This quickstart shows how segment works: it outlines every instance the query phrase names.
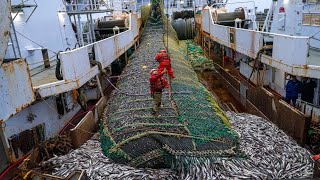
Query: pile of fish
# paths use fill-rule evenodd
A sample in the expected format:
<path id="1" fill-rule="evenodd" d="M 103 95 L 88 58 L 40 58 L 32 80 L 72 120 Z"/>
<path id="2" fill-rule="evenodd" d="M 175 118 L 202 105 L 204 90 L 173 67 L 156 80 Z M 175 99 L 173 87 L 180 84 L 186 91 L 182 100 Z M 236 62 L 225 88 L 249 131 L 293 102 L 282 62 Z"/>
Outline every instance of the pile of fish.
<path id="1" fill-rule="evenodd" d="M 47 166 L 49 165 L 54 167 L 54 172 L 51 174 L 53 175 L 65 178 L 72 172 L 76 170 L 86 170 L 87 176 L 91 179 L 142 179 L 175 179 L 177 177 L 173 171 L 166 169 L 141 169 L 135 168 L 121 164 L 115 164 L 103 154 L 98 134 L 94 136 L 78 149 L 74 150 L 68 154 L 63 156 L 57 156 L 41 164 Z"/>
<path id="2" fill-rule="evenodd" d="M 248 114 L 239 114 L 228 112 L 227 114 L 234 129 L 239 133 L 240 139 L 240 148 L 244 155 L 236 158 L 215 158 L 209 159 L 191 158 L 187 159 L 177 157 L 178 169 L 181 178 L 186 179 L 240 179 L 285 179 L 310 178 L 313 174 L 313 161 L 311 158 L 311 154 L 305 149 L 301 147 L 291 138 L 273 124 L 262 118 Z M 186 168 L 186 163 L 191 164 Z"/>
<path id="3" fill-rule="evenodd" d="M 181 158 L 177 157 L 177 163 L 175 171 L 167 169 L 139 169 L 124 165 L 116 164 L 103 155 L 98 136 L 95 136 L 80 148 L 72 151 L 68 155 L 53 158 L 46 162 L 55 166 L 54 175 L 66 177 L 72 170 L 85 170 L 91 179 L 271 179 L 306 178 L 312 177 L 313 171 L 313 161 L 309 152 L 300 146 L 283 132 L 274 125 L 266 120 L 256 116 L 247 114 L 237 114 L 228 112 L 227 114 L 232 124 L 232 128 L 238 132 L 240 137 L 240 148 L 243 153 L 243 156 L 228 158 L 215 158 L 210 159 L 206 158 L 202 159 L 198 158 Z M 186 162 L 182 161 L 187 161 L 190 165 L 186 168 Z"/>

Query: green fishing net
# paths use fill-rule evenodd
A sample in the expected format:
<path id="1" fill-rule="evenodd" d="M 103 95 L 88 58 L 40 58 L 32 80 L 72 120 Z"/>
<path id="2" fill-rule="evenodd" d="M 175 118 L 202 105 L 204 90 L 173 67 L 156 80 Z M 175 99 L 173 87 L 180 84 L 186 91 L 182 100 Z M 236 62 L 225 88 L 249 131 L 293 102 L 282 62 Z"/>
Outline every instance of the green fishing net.
<path id="1" fill-rule="evenodd" d="M 177 156 L 181 157 L 218 157 L 233 156 L 238 153 L 238 136 L 230 127 L 229 120 L 219 106 L 214 98 L 198 80 L 187 55 L 187 49 L 188 45 L 183 42 L 179 44 L 176 33 L 161 11 L 159 15 L 154 16 L 154 10 L 151 10 L 152 17 L 150 16 L 143 31 L 142 40 L 139 47 L 132 55 L 128 64 L 123 71 L 116 84 L 116 88 L 112 93 L 105 109 L 101 125 L 101 145 L 105 155 L 119 163 L 126 163 L 136 167 L 150 167 L 154 168 L 165 167 L 170 167 L 175 161 Z M 175 77 L 171 82 L 171 88 L 163 92 L 162 103 L 159 112 L 160 116 L 151 116 L 151 109 L 153 102 L 149 90 L 149 71 L 153 68 L 157 68 L 158 64 L 154 59 L 159 50 L 164 48 L 168 46 Z M 158 3 L 163 10 L 161 3 Z"/>
<path id="2" fill-rule="evenodd" d="M 209 70 L 213 70 L 214 68 L 213 61 L 204 56 L 201 46 L 195 45 L 192 40 L 188 40 L 186 41 L 187 47 L 188 57 L 187 57 L 190 62 L 191 60 L 191 64 L 193 68 L 194 69 L 200 71 Z"/>

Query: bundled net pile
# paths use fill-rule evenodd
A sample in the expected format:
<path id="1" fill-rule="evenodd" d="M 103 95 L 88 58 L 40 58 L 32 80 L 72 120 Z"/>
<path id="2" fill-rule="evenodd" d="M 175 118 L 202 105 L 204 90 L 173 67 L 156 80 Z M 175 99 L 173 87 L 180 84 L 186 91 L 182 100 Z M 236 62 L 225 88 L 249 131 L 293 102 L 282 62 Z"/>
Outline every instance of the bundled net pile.
<path id="1" fill-rule="evenodd" d="M 184 58 L 185 52 L 181 51 L 177 42 L 177 37 L 171 26 L 167 26 L 166 17 L 162 16 L 151 16 L 146 25 L 140 46 L 134 53 L 130 59 L 130 61 L 118 80 L 117 88 L 112 94 L 104 113 L 101 129 L 101 145 L 104 152 L 108 157 L 119 163 L 127 163 L 133 166 L 140 167 L 168 167 L 175 163 L 177 156 L 182 157 L 198 156 L 205 157 L 218 157 L 233 156 L 237 154 L 238 146 L 238 136 L 230 128 L 229 121 L 213 97 L 198 81 L 196 74 L 192 69 L 190 62 Z M 152 100 L 149 90 L 149 70 L 157 67 L 158 63 L 153 59 L 159 50 L 165 48 L 163 41 L 164 39 L 169 45 L 169 49 L 172 59 L 172 64 L 176 77 L 171 83 L 171 89 L 163 93 L 162 102 L 162 106 L 159 111 L 160 116 L 156 117 L 151 115 Z M 167 31 L 170 36 L 163 36 Z"/>
<path id="2" fill-rule="evenodd" d="M 195 70 L 203 71 L 204 70 L 212 70 L 214 69 L 213 62 L 214 61 L 210 60 L 204 56 L 203 51 L 201 47 L 202 46 L 195 45 L 192 41 L 188 40 L 186 43 L 187 45 L 188 53 L 189 57 L 188 57 L 191 62 L 192 66 Z"/>

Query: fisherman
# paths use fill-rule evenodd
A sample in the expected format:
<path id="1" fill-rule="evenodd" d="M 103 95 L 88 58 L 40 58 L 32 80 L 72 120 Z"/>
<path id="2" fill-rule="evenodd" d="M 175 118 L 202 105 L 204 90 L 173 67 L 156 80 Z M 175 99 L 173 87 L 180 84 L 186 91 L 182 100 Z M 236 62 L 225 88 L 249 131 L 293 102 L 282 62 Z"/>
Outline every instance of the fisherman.
<path id="1" fill-rule="evenodd" d="M 300 91 L 301 86 L 301 82 L 297 80 L 296 76 L 292 75 L 291 76 L 291 80 L 289 80 L 285 88 L 286 88 L 286 94 L 285 101 L 290 104 L 292 100 L 293 106 L 296 106 L 296 101 L 298 98 L 298 94 Z"/>
<path id="2" fill-rule="evenodd" d="M 153 98 L 154 106 L 153 104 L 152 115 L 158 116 L 158 110 L 161 105 L 162 93 L 162 92 L 164 88 L 168 88 L 169 86 L 167 82 L 163 76 L 163 74 L 167 73 L 167 70 L 164 70 L 160 73 L 159 74 L 157 69 L 152 69 L 150 72 L 150 87 L 151 97 Z"/>
<path id="3" fill-rule="evenodd" d="M 155 60 L 159 62 L 158 71 L 159 75 L 165 68 L 167 70 L 170 77 L 173 78 L 174 78 L 174 74 L 172 69 L 171 66 L 171 60 L 169 55 L 165 49 L 162 50 L 156 55 Z"/>
<path id="4" fill-rule="evenodd" d="M 308 77 L 304 77 L 302 78 L 301 95 L 301 99 L 306 102 L 311 103 L 313 103 L 314 95 L 314 88 L 318 87 L 317 86 L 316 82 L 312 81 L 313 80 L 306 78 Z"/>

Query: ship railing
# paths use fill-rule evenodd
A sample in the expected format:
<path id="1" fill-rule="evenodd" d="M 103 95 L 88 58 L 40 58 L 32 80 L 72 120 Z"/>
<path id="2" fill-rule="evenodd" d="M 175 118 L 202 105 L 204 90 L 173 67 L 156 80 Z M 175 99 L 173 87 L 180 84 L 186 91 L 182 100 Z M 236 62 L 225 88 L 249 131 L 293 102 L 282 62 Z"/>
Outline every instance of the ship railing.
<path id="1" fill-rule="evenodd" d="M 266 64 L 279 69 L 285 72 L 297 75 L 297 76 L 312 77 L 316 78 L 320 77 L 320 61 L 317 60 L 317 56 L 319 56 L 320 52 L 310 49 L 310 38 L 303 36 L 292 36 L 258 31 L 231 27 L 215 24 L 210 14 L 212 14 L 210 8 L 205 8 L 202 12 L 202 18 L 201 22 L 203 31 L 207 37 L 220 44 L 230 48 L 238 52 L 248 56 L 253 59 L 257 59 Z M 267 37 L 271 38 L 271 54 L 265 54 L 261 53 L 266 44 L 265 43 L 266 36 Z"/>
<path id="2" fill-rule="evenodd" d="M 306 102 L 300 99 L 297 99 L 297 103 L 296 108 L 297 108 L 303 113 L 307 116 L 309 116 L 311 117 L 311 121 L 317 123 L 319 123 L 320 119 L 320 107 L 315 105 L 311 103 Z"/>
<path id="3" fill-rule="evenodd" d="M 65 2 L 67 12 L 71 12 L 88 11 L 95 11 L 108 9 L 112 9 L 113 7 L 113 5 L 111 1 L 107 1 L 89 0 L 91 1 L 86 1 L 81 3 L 73 2 L 71 3 Z"/>
<path id="4" fill-rule="evenodd" d="M 107 68 L 112 62 L 118 58 L 123 54 L 131 47 L 135 44 L 138 39 L 139 31 L 139 23 L 137 14 L 130 14 L 129 19 L 130 23 L 129 30 L 120 33 L 116 35 L 93 43 L 76 49 L 60 53 L 61 64 L 61 68 L 63 80 L 58 81 L 34 87 L 34 90 L 38 92 L 42 98 L 58 94 L 64 92 L 79 88 L 102 71 L 102 69 Z M 89 52 L 93 52 L 94 50 L 95 58 L 94 60 L 96 65 L 92 65 L 89 56 Z"/>

